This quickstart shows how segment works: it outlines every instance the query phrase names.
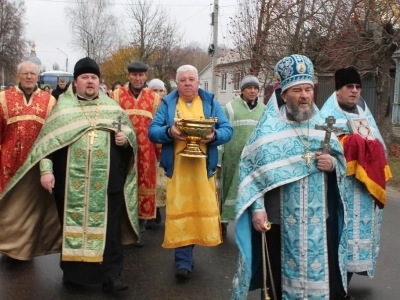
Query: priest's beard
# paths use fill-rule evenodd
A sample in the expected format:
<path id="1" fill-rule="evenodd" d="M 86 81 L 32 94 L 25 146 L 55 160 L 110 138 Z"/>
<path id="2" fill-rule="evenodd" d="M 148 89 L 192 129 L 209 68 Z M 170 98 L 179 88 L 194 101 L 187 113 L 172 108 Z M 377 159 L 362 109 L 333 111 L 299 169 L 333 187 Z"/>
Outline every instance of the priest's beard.
<path id="1" fill-rule="evenodd" d="M 287 101 L 286 106 L 288 113 L 290 113 L 297 122 L 302 122 L 311 119 L 312 116 L 314 115 L 315 109 L 313 105 L 310 105 L 309 108 L 305 109 L 299 107 L 301 106 L 296 106 L 292 104 L 294 103 L 288 102 Z"/>

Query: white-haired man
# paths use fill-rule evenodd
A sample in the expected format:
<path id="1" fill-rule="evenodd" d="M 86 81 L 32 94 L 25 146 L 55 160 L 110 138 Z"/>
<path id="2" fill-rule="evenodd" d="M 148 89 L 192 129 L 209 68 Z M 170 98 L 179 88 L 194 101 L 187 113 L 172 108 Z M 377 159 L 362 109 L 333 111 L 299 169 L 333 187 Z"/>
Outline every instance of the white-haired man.
<path id="1" fill-rule="evenodd" d="M 85 284 L 102 284 L 104 292 L 119 292 L 129 287 L 120 280 L 123 262 L 121 222 L 126 222 L 124 238 L 130 237 L 131 244 L 137 240 L 138 234 L 137 201 L 137 186 L 136 167 L 132 165 L 137 144 L 134 130 L 127 115 L 119 105 L 103 93 L 99 93 L 100 69 L 96 62 L 87 56 L 77 62 L 74 69 L 74 84 L 64 93 L 47 119 L 26 161 L 17 172 L 0 198 L 1 213 L 8 217 L 0 217 L 0 228 L 8 227 L 0 232 L 0 251 L 27 258 L 55 252 L 61 248 L 61 265 L 64 283 Z M 19 191 L 21 179 L 33 172 L 36 180 L 40 181 L 47 195 L 52 197 L 53 202 L 37 205 L 28 199 L 23 206 L 14 207 L 14 211 L 3 209 L 9 201 L 8 196 Z M 58 224 L 49 223 L 57 218 Z M 41 214 L 49 218 L 38 219 Z M 40 240 L 36 232 L 41 233 Z"/>
<path id="2" fill-rule="evenodd" d="M 175 248 L 176 277 L 182 279 L 189 278 L 193 267 L 193 248 L 195 244 L 206 246 L 214 246 L 221 243 L 220 220 L 216 195 L 215 176 L 218 160 L 217 146 L 229 141 L 232 136 L 233 131 L 222 109 L 213 94 L 199 88 L 198 72 L 196 68 L 190 65 L 184 65 L 177 69 L 177 89 L 163 98 L 158 110 L 149 128 L 149 137 L 152 142 L 162 144 L 161 160 L 160 164 L 164 169 L 167 177 L 167 188 L 165 232 L 163 247 L 168 248 Z M 214 130 L 199 142 L 201 150 L 206 153 L 207 157 L 196 158 L 181 156 L 177 153 L 185 148 L 187 139 L 178 128 L 174 119 L 178 116 L 185 119 L 207 119 L 215 116 L 218 120 L 214 125 Z"/>
<path id="3" fill-rule="evenodd" d="M 38 76 L 38 67 L 32 62 L 26 61 L 19 64 L 17 69 L 18 85 L 0 93 L 0 137 L 0 195 L 12 177 L 25 160 L 31 148 L 43 125 L 44 121 L 57 102 L 50 94 L 43 91 L 37 87 Z"/>

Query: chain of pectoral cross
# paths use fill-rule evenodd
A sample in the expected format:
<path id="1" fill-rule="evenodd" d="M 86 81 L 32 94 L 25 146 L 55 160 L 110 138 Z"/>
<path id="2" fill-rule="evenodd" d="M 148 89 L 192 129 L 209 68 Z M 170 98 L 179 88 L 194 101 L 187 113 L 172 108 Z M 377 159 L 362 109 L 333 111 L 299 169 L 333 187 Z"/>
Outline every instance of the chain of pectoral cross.
<path id="1" fill-rule="evenodd" d="M 310 167 L 311 165 L 312 154 L 310 152 L 310 122 L 308 119 L 308 123 L 307 142 L 307 146 L 300 135 L 297 131 L 292 123 L 288 120 L 289 123 L 297 135 L 301 143 L 305 148 L 305 152 L 302 156 L 302 158 L 306 161 L 307 167 Z M 302 135 L 304 135 L 303 133 L 302 131 Z"/>
<path id="2" fill-rule="evenodd" d="M 97 136 L 96 132 L 95 134 L 95 129 L 97 121 L 99 114 L 99 105 L 100 101 L 99 96 L 96 101 L 96 109 L 94 118 L 91 119 L 88 114 L 85 110 L 83 105 L 82 105 L 81 101 L 78 100 L 79 103 L 83 113 L 88 121 L 90 125 L 91 129 L 90 133 L 88 134 L 90 141 L 90 145 L 93 145 L 94 140 Z"/>

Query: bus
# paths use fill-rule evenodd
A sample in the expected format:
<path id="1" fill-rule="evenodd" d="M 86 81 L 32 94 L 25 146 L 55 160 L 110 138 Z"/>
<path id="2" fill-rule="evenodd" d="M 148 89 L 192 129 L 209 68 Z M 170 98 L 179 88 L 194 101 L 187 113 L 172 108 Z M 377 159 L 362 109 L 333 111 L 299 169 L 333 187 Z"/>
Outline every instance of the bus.
<path id="1" fill-rule="evenodd" d="M 74 79 L 73 74 L 68 72 L 60 71 L 52 70 L 54 71 L 48 71 L 41 73 L 39 79 L 38 86 L 43 89 L 46 85 L 50 86 L 51 89 L 55 89 L 57 87 L 58 79 L 61 78 L 65 78 L 66 82 L 72 82 Z"/>

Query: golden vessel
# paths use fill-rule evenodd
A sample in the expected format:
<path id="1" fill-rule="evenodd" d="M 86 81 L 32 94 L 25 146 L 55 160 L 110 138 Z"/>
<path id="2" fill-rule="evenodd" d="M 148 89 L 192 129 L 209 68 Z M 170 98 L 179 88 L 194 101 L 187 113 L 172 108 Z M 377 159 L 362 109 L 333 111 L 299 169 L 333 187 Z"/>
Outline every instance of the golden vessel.
<path id="1" fill-rule="evenodd" d="M 177 154 L 182 156 L 199 158 L 204 157 L 208 156 L 200 149 L 199 145 L 201 140 L 206 136 L 213 131 L 213 123 L 217 122 L 217 118 L 211 118 L 207 119 L 175 119 L 177 126 L 181 132 L 188 140 L 185 148 Z"/>

